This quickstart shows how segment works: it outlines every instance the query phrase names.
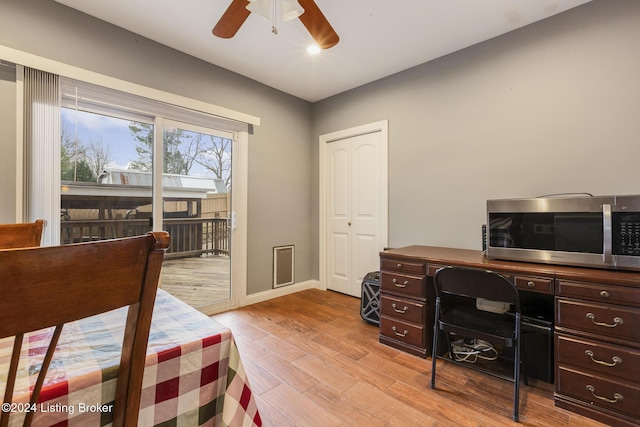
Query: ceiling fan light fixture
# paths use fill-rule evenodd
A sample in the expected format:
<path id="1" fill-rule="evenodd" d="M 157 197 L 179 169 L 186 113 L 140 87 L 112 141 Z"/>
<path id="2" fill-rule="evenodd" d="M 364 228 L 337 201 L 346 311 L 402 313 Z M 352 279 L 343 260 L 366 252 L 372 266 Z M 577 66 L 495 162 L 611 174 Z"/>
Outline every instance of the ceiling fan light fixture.
<path id="1" fill-rule="evenodd" d="M 276 18 L 277 14 L 276 10 L 279 4 L 281 19 L 288 20 L 298 18 L 321 49 L 328 49 L 336 45 L 341 40 L 314 0 L 232 0 L 229 6 L 213 28 L 212 33 L 218 37 L 228 39 L 233 37 L 247 19 L 251 13 L 255 13 L 271 23 L 273 33 L 277 34 Z"/>
<path id="2" fill-rule="evenodd" d="M 273 0 L 249 0 L 249 4 L 246 7 L 247 10 L 260 16 L 271 23 L 272 17 L 272 9 L 271 5 Z"/>
<path id="3" fill-rule="evenodd" d="M 283 21 L 288 21 L 297 18 L 303 14 L 304 10 L 297 0 L 280 0 L 281 11 L 282 17 L 281 15 Z"/>
<path id="4" fill-rule="evenodd" d="M 322 49 L 316 44 L 312 44 L 307 47 L 307 53 L 312 55 L 316 55 L 320 53 Z"/>

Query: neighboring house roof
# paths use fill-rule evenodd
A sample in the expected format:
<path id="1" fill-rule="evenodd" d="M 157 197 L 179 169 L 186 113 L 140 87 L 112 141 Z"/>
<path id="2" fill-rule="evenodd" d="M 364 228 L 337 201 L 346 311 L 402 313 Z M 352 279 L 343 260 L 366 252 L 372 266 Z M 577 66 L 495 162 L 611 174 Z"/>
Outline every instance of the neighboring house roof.
<path id="1" fill-rule="evenodd" d="M 163 186 L 165 190 L 176 189 L 197 189 L 211 193 L 226 193 L 227 191 L 224 181 L 220 179 L 198 176 L 192 176 L 172 174 L 163 174 Z M 148 186 L 152 186 L 152 176 L 151 172 L 147 172 L 132 170 L 107 169 L 102 172 L 98 178 L 98 183 L 105 184 L 133 185 Z"/>
<path id="2" fill-rule="evenodd" d="M 106 170 L 100 175 L 98 183 L 62 181 L 61 186 L 61 208 L 66 209 L 93 209 L 97 208 L 118 209 L 131 209 L 143 205 L 151 203 L 152 193 L 152 174 L 148 172 L 125 170 Z M 223 180 L 204 177 L 163 174 L 163 199 L 168 200 L 197 200 L 206 198 L 210 194 L 224 194 L 228 192 Z"/>

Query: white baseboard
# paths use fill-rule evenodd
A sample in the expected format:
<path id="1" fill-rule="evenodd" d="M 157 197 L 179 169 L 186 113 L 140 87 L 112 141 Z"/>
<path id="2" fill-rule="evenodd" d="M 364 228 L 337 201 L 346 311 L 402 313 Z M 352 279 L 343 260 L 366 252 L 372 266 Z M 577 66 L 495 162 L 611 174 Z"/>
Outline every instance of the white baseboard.
<path id="1" fill-rule="evenodd" d="M 320 282 L 316 280 L 308 280 L 310 281 L 301 282 L 290 285 L 269 290 L 246 296 L 239 306 L 244 306 L 249 305 L 294 293 L 309 289 L 319 289 L 324 290 L 324 288 L 320 286 Z"/>

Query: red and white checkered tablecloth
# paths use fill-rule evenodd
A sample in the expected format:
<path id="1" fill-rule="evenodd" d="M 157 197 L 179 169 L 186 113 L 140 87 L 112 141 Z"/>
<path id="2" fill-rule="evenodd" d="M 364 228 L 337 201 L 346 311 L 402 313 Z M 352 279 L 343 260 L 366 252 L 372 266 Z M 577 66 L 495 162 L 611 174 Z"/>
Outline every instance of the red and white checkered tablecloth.
<path id="1" fill-rule="evenodd" d="M 144 376 L 140 411 L 139 426 L 262 426 L 261 419 L 235 343 L 230 330 L 165 292 L 159 289 L 154 310 Z M 37 405 L 33 426 L 106 426 L 111 424 L 116 378 L 126 313 L 125 308 L 65 325 Z M 30 334 L 24 341 L 14 402 L 29 402 L 28 391 L 35 381 L 52 329 Z M 0 385 L 5 383 L 13 339 L 2 339 L 0 343 Z M 11 415 L 10 426 L 22 425 L 24 412 Z"/>

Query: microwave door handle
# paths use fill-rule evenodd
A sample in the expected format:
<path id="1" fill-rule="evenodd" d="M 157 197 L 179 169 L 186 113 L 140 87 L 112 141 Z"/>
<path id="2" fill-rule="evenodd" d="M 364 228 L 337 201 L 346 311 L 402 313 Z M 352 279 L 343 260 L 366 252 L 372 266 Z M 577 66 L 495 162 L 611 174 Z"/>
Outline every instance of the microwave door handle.
<path id="1" fill-rule="evenodd" d="M 612 219 L 611 204 L 603 204 L 602 208 L 603 210 L 603 262 L 606 264 L 611 264 L 612 252 Z"/>

